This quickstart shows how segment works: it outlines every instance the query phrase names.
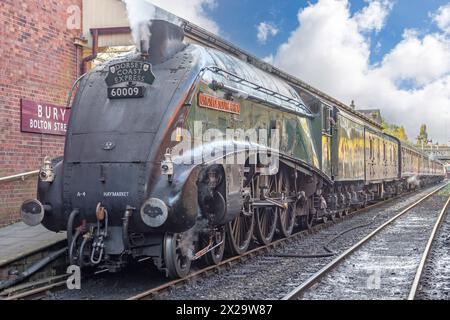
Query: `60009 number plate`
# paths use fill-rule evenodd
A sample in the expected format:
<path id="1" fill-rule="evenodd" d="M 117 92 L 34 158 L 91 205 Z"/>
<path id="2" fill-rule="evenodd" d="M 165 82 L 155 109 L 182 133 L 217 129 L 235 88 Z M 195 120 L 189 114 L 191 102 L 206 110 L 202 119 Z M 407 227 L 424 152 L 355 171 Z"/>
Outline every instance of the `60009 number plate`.
<path id="1" fill-rule="evenodd" d="M 133 98 L 140 98 L 144 96 L 144 87 L 142 86 L 135 86 L 131 87 L 120 87 L 108 88 L 108 98 L 112 99 Z"/>

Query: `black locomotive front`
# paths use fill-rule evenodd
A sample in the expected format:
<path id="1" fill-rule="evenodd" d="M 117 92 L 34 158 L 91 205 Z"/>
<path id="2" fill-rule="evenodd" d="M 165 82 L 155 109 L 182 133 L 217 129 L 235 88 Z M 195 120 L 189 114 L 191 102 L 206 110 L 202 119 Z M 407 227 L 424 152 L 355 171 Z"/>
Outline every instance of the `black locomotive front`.
<path id="1" fill-rule="evenodd" d="M 183 265 L 171 266 L 170 257 L 163 257 L 175 249 L 177 239 L 171 239 L 170 235 L 188 230 L 195 224 L 199 210 L 197 202 L 197 179 L 200 168 L 188 164 L 174 167 L 170 155 L 166 154 L 166 149 L 170 142 L 172 132 L 183 118 L 186 98 L 196 81 L 199 71 L 190 54 L 184 53 L 183 32 L 177 27 L 164 21 L 153 21 L 151 28 L 153 35 L 150 42 L 151 51 L 136 53 L 100 66 L 90 72 L 81 80 L 72 107 L 63 160 L 48 162 L 42 169 L 38 184 L 38 200 L 28 201 L 22 206 L 23 220 L 32 226 L 41 222 L 45 227 L 55 232 L 67 230 L 70 260 L 74 265 L 97 265 L 103 262 L 111 271 L 119 268 L 126 262 L 121 259 L 125 252 L 135 257 L 152 256 L 158 267 L 173 270 L 170 275 L 179 276 Z"/>

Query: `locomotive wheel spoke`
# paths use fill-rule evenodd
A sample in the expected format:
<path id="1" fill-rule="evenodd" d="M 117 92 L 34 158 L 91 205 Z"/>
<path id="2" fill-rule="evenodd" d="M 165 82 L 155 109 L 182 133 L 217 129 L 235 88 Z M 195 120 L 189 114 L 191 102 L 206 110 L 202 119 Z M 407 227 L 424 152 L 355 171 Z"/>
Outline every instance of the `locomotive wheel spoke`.
<path id="1" fill-rule="evenodd" d="M 248 248 L 252 239 L 254 225 L 255 223 L 254 214 L 246 214 L 242 211 L 237 217 L 226 225 L 226 237 L 225 235 L 227 251 L 232 255 L 239 255 L 247 251 Z M 257 195 L 257 189 L 258 177 L 253 177 L 253 178 L 250 184 L 251 188 L 251 196 L 254 197 Z"/>
<path id="2" fill-rule="evenodd" d="M 229 251 L 233 254 L 242 254 L 247 250 L 251 240 L 252 236 L 252 232 L 254 223 L 254 219 L 253 215 L 246 216 L 241 213 L 234 220 L 228 223 L 226 227 L 227 231 L 226 241 L 227 241 Z"/>
<path id="3" fill-rule="evenodd" d="M 264 244 L 270 243 L 273 239 L 276 229 L 277 224 L 278 208 L 274 207 L 268 207 L 266 208 L 261 208 L 256 210 L 255 215 L 255 235 L 259 243 Z M 276 176 L 269 176 L 267 186 L 268 187 L 267 192 L 268 197 L 276 198 L 279 194 L 277 186 L 278 185 Z"/>
<path id="4" fill-rule="evenodd" d="M 296 209 L 295 202 L 289 202 L 287 208 L 278 210 L 279 213 L 278 226 L 279 231 L 282 237 L 287 237 L 291 235 L 295 224 L 296 213 Z M 292 191 L 290 187 L 289 181 L 288 171 L 284 170 L 279 172 L 279 191 L 281 195 L 284 195 L 284 197 L 288 197 L 291 192 Z"/>
<path id="5" fill-rule="evenodd" d="M 168 277 L 173 278 L 179 278 L 184 277 L 190 272 L 191 261 L 182 245 L 182 234 L 166 234 L 164 238 L 163 248 L 164 252 L 164 261 L 166 269 L 167 269 Z"/>
<path id="6" fill-rule="evenodd" d="M 216 265 L 220 263 L 222 261 L 225 249 L 225 239 L 226 235 L 225 228 L 222 228 L 222 230 L 216 232 L 216 234 L 214 238 L 213 246 L 215 246 L 219 243 L 222 242 L 222 244 L 218 246 L 204 255 L 204 261 L 206 265 Z M 209 239 L 205 239 L 203 244 L 207 245 L 209 241 Z"/>

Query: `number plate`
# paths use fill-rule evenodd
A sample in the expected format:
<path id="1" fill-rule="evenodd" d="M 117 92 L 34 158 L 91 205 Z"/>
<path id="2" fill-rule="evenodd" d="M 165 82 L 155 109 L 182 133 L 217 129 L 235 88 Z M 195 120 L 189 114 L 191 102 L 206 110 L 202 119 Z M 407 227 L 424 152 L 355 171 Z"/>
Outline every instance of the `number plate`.
<path id="1" fill-rule="evenodd" d="M 144 96 L 144 87 L 142 86 L 136 86 L 132 87 L 120 87 L 108 88 L 108 98 L 113 99 L 134 98 L 140 98 Z"/>

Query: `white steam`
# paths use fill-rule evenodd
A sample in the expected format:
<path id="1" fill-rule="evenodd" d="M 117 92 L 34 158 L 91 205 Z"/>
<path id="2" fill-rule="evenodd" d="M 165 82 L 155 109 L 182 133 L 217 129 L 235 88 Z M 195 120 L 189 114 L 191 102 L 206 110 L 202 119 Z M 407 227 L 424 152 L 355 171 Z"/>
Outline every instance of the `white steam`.
<path id="1" fill-rule="evenodd" d="M 207 219 L 200 219 L 202 220 L 197 220 L 196 224 L 192 228 L 187 231 L 183 233 L 180 243 L 180 247 L 182 251 L 183 255 L 187 256 L 190 260 L 194 257 L 195 253 L 195 244 L 199 241 L 199 237 L 201 233 L 207 231 L 209 225 Z"/>
<path id="2" fill-rule="evenodd" d="M 420 181 L 416 175 L 412 176 L 407 179 L 407 183 L 411 185 L 413 185 L 417 187 L 420 186 Z"/>
<path id="3" fill-rule="evenodd" d="M 130 25 L 132 32 L 133 39 L 137 47 L 139 47 L 142 41 L 149 43 L 151 35 L 150 30 L 150 20 L 164 20 L 181 27 L 182 20 L 176 16 L 154 5 L 147 0 L 122 0 L 126 5 Z"/>

